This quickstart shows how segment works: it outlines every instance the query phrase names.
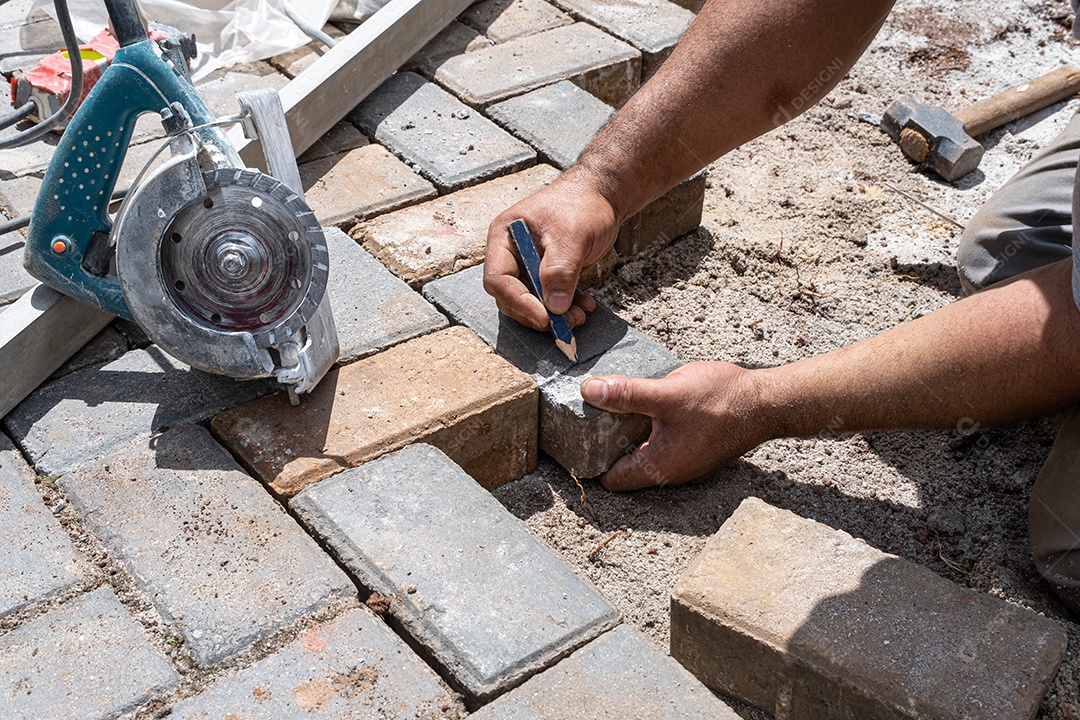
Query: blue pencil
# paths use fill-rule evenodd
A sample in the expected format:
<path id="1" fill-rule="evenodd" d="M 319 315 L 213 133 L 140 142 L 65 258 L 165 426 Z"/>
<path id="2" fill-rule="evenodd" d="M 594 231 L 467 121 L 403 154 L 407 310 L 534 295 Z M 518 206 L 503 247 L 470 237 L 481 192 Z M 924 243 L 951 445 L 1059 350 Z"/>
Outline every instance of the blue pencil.
<path id="1" fill-rule="evenodd" d="M 543 293 L 540 277 L 540 267 L 541 259 L 532 236 L 524 220 L 518 219 L 509 224 L 509 230 L 516 246 L 525 270 L 525 275 L 531 290 L 543 303 Z M 549 327 L 558 348 L 574 363 L 578 361 L 576 342 L 569 324 L 564 317 L 548 311 L 549 317 Z"/>

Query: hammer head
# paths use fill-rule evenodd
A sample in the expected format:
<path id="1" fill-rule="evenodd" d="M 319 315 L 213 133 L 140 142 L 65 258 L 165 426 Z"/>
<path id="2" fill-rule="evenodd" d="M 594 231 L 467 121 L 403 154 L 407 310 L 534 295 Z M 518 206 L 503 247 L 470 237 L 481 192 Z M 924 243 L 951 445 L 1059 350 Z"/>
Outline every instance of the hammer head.
<path id="1" fill-rule="evenodd" d="M 909 96 L 902 96 L 892 103 L 882 116 L 881 127 L 893 140 L 898 142 L 908 157 L 923 164 L 948 181 L 954 181 L 977 168 L 984 153 L 984 148 L 965 131 L 963 124 L 954 116 L 943 108 L 923 103 Z"/>

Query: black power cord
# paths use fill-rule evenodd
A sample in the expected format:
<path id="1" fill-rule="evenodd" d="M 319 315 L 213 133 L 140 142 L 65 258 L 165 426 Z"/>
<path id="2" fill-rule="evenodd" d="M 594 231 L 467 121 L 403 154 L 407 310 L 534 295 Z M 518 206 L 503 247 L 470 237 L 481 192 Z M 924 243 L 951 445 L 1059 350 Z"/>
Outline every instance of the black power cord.
<path id="1" fill-rule="evenodd" d="M 72 71 L 70 94 L 57 112 L 30 128 L 0 139 L 0 150 L 24 145 L 38 140 L 58 125 L 67 121 L 74 112 L 81 100 L 83 85 L 83 75 L 82 60 L 77 38 L 74 31 L 68 6 L 67 0 L 54 0 L 57 18 L 60 25 Z M 29 115 L 34 109 L 31 101 L 17 109 L 12 113 L 0 119 L 0 129 L 8 127 Z"/>

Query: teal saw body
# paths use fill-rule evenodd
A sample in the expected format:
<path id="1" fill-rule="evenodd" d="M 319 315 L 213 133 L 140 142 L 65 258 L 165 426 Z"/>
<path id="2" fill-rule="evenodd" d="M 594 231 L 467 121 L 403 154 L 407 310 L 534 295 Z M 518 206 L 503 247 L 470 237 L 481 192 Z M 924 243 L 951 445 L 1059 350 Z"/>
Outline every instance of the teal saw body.
<path id="1" fill-rule="evenodd" d="M 132 38 L 135 28 L 69 123 L 43 181 L 29 229 L 24 261 L 27 270 L 47 285 L 86 304 L 138 323 L 160 347 L 192 367 L 241 379 L 276 377 L 292 396 L 312 390 L 338 357 L 338 341 L 326 290 L 329 264 L 323 232 L 304 198 L 280 101 L 273 90 L 240 94 L 238 116 L 218 120 L 191 85 L 185 58 L 177 45 Z M 159 114 L 169 140 L 158 152 L 164 161 L 135 181 L 114 219 L 108 209 L 138 117 L 150 112 Z M 261 138 L 271 175 L 244 166 L 223 127 L 241 123 L 247 136 Z"/>

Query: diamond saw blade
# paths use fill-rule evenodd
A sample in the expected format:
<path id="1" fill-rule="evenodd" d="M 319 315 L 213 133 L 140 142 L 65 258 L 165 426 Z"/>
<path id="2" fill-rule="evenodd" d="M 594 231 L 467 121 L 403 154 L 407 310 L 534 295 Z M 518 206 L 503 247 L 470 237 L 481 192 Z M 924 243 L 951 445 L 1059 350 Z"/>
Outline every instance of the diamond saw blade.
<path id="1" fill-rule="evenodd" d="M 163 284 L 174 304 L 194 321 L 218 331 L 250 333 L 258 347 L 269 347 L 294 335 L 312 318 L 325 292 L 328 274 L 326 245 L 322 231 L 307 205 L 281 183 L 257 171 L 230 169 L 215 170 L 204 175 L 206 192 L 178 211 L 165 228 L 159 247 L 159 270 Z"/>

